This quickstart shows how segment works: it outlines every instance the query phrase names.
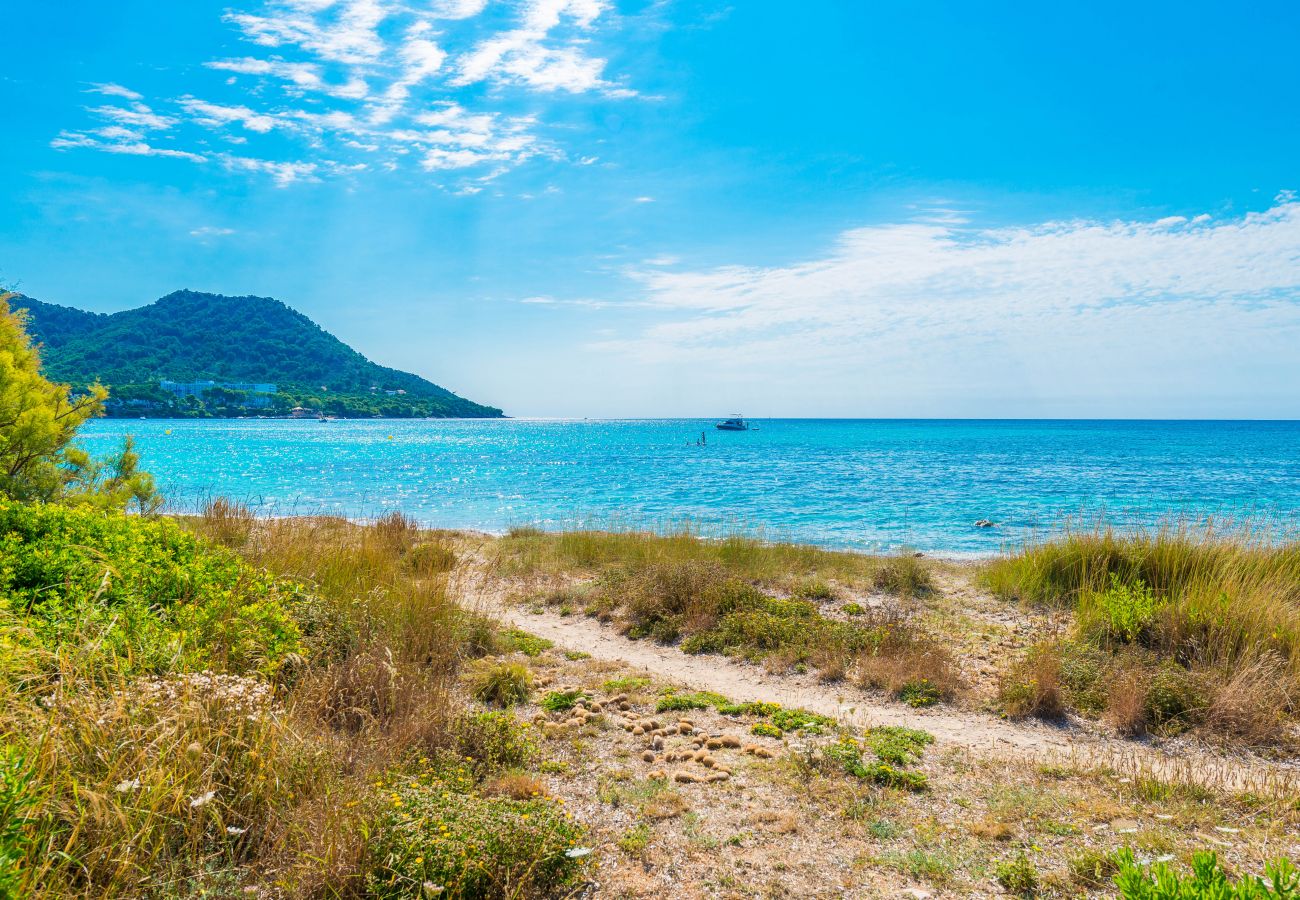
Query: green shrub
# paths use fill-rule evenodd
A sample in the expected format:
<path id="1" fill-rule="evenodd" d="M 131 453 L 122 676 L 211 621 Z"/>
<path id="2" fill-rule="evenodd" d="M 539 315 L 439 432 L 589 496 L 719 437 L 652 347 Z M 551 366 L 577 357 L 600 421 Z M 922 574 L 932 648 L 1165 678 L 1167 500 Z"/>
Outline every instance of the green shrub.
<path id="1" fill-rule="evenodd" d="M 206 544 L 174 523 L 88 509 L 0 501 L 0 607 L 41 646 L 51 649 L 88 644 L 129 672 L 160 672 L 209 668 L 221 671 L 275 673 L 290 654 L 303 654 L 302 633 L 294 614 L 299 590 L 245 564 L 228 549 Z"/>
<path id="2" fill-rule="evenodd" d="M 853 617 L 861 616 L 866 613 L 866 609 L 860 604 L 856 602 L 848 602 L 842 607 L 842 611 L 845 615 Z"/>
<path id="3" fill-rule="evenodd" d="M 476 777 L 481 779 L 501 770 L 525 768 L 536 757 L 538 750 L 537 743 L 529 732 L 530 726 L 517 722 L 508 712 L 484 712 L 463 715 L 454 721 L 450 729 L 457 755 L 469 763 Z"/>
<path id="4" fill-rule="evenodd" d="M 1117 855 L 1118 871 L 1114 879 L 1123 900 L 1296 900 L 1300 895 L 1300 873 L 1292 863 L 1281 857 L 1267 866 L 1263 878 L 1247 875 L 1234 882 L 1220 868 L 1216 854 L 1212 852 L 1201 852 L 1194 855 L 1191 876 L 1181 876 L 1164 863 L 1157 863 L 1148 868 L 1137 864 L 1130 849 L 1123 849 Z"/>
<path id="5" fill-rule="evenodd" d="M 541 707 L 550 712 L 561 712 L 570 710 L 580 701 L 588 699 L 588 694 L 578 690 L 559 692 L 554 691 L 546 693 L 540 702 Z"/>
<path id="6" fill-rule="evenodd" d="M 472 695 L 479 701 L 489 705 L 508 707 L 527 702 L 532 690 L 532 676 L 527 667 L 520 663 L 492 662 L 481 666 L 472 675 Z"/>
<path id="7" fill-rule="evenodd" d="M 455 568 L 457 561 L 456 553 L 444 543 L 436 541 L 416 544 L 403 556 L 403 564 L 415 574 L 426 577 L 451 571 Z"/>
<path id="8" fill-rule="evenodd" d="M 1126 584 L 1116 573 L 1111 573 L 1109 586 L 1099 591 L 1087 591 L 1081 596 L 1078 609 L 1078 620 L 1081 633 L 1103 646 L 1119 643 L 1131 644 L 1141 642 L 1149 637 L 1158 612 L 1164 604 L 1141 579 Z"/>
<path id="9" fill-rule="evenodd" d="M 371 870 L 367 880 L 369 896 L 393 900 L 433 896 L 466 900 L 485 900 L 497 897 L 537 897 L 572 891 L 580 881 L 587 850 L 579 846 L 584 831 L 564 814 L 562 806 L 549 799 L 517 800 L 463 793 L 435 778 L 423 781 L 412 779 L 398 786 L 383 798 L 385 808 L 368 849 Z"/>
<path id="10" fill-rule="evenodd" d="M 997 862 L 995 872 L 998 882 L 1011 894 L 1023 897 L 1031 897 L 1037 894 L 1039 886 L 1036 868 L 1022 851 L 1011 859 Z"/>
<path id="11" fill-rule="evenodd" d="M 784 733 L 782 729 L 769 723 L 763 722 L 758 722 L 753 725 L 751 729 L 751 733 L 756 736 L 767 737 L 779 739 L 783 737 Z"/>

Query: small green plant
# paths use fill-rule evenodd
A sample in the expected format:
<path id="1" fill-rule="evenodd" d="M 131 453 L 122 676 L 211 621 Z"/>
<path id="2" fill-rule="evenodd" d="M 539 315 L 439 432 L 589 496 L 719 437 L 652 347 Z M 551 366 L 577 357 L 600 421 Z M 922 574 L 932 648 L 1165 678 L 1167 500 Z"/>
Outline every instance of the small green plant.
<path id="1" fill-rule="evenodd" d="M 998 882 L 1011 894 L 1022 897 L 1034 897 L 1039 891 L 1039 882 L 1036 868 L 1024 853 L 1020 852 L 1014 857 L 1008 860 L 999 861 L 994 868 Z"/>
<path id="2" fill-rule="evenodd" d="M 656 711 L 660 712 L 698 710 L 712 708 L 720 708 L 729 705 L 728 699 L 720 695 L 710 692 L 693 692 L 681 693 L 673 692 L 662 695 L 656 703 Z"/>
<path id="3" fill-rule="evenodd" d="M 879 819 L 870 823 L 867 827 L 872 836 L 879 840 L 884 841 L 891 840 L 899 836 L 902 830 L 895 822 L 887 819 Z"/>
<path id="4" fill-rule="evenodd" d="M 794 596 L 817 601 L 828 601 L 835 599 L 835 590 L 828 582 L 819 578 L 810 578 L 799 583 L 792 592 Z"/>
<path id="5" fill-rule="evenodd" d="M 602 686 L 605 692 L 610 694 L 631 693 L 643 690 L 651 685 L 651 679 L 637 676 L 626 676 L 605 681 Z"/>
<path id="6" fill-rule="evenodd" d="M 1198 852 L 1193 856 L 1191 876 L 1180 875 L 1164 863 L 1157 863 L 1147 868 L 1137 863 L 1130 849 L 1125 848 L 1117 853 L 1118 871 L 1113 878 L 1123 900 L 1296 900 L 1300 895 L 1300 869 L 1283 857 L 1268 864 L 1262 877 L 1247 875 L 1233 882 L 1221 868 L 1214 852 Z"/>
<path id="7" fill-rule="evenodd" d="M 767 737 L 778 739 L 782 738 L 784 734 L 781 728 L 766 722 L 756 722 L 751 729 L 751 733 L 756 736 Z"/>
<path id="8" fill-rule="evenodd" d="M 822 734 L 835 727 L 836 723 L 834 719 L 797 708 L 793 709 L 779 708 L 772 712 L 770 717 L 773 725 L 785 732 L 800 731 L 806 734 Z"/>
<path id="9" fill-rule="evenodd" d="M 533 659 L 554 646 L 554 642 L 517 629 L 511 629 L 501 632 L 500 637 L 503 652 L 520 652 Z"/>
<path id="10" fill-rule="evenodd" d="M 509 707 L 527 702 L 532 688 L 532 677 L 527 667 L 519 663 L 500 662 L 483 662 L 487 663 L 473 673 L 471 681 L 471 691 L 475 699 L 486 704 L 501 707 Z"/>
<path id="11" fill-rule="evenodd" d="M 578 661 L 591 658 L 591 654 L 583 651 L 570 650 L 564 652 L 565 658 L 570 661 Z"/>
<path id="12" fill-rule="evenodd" d="M 928 789 L 928 779 L 923 773 L 910 771 L 902 767 L 879 760 L 864 759 L 862 742 L 849 737 L 843 737 L 839 741 L 824 748 L 823 752 L 826 758 L 852 776 L 878 785 L 918 792 Z"/>
<path id="13" fill-rule="evenodd" d="M 1099 889 L 1107 886 L 1119 867 L 1116 855 L 1089 848 L 1070 857 L 1067 861 L 1067 869 L 1070 879 L 1075 883 L 1090 889 Z"/>
<path id="14" fill-rule="evenodd" d="M 866 609 L 860 604 L 856 602 L 848 602 L 842 607 L 842 611 L 846 616 L 855 617 L 861 616 L 866 613 Z"/>
<path id="15" fill-rule="evenodd" d="M 545 694 L 540 702 L 540 706 L 549 712 L 561 712 L 570 710 L 580 701 L 588 699 L 588 694 L 578 690 L 560 692 L 554 691 Z"/>
<path id="16" fill-rule="evenodd" d="M 650 827 L 645 823 L 639 823 L 626 831 L 617 839 L 617 845 L 622 851 L 635 858 L 640 858 L 644 853 L 648 845 L 652 833 Z"/>
<path id="17" fill-rule="evenodd" d="M 767 717 L 773 715 L 781 709 L 780 704 L 751 701 L 742 703 L 731 703 L 720 705 L 717 709 L 722 715 L 733 716 L 750 715 L 760 717 Z"/>
<path id="18" fill-rule="evenodd" d="M 920 759 L 926 746 L 933 743 L 934 739 L 928 732 L 899 726 L 880 726 L 869 730 L 866 735 L 867 744 L 880 760 L 895 766 L 905 766 L 913 764 Z"/>
<path id="19" fill-rule="evenodd" d="M 932 706 L 942 700 L 942 693 L 938 686 L 925 677 L 908 680 L 900 688 L 897 693 L 898 699 L 910 706 L 917 708 Z"/>
<path id="20" fill-rule="evenodd" d="M 1148 635 L 1162 603 L 1141 578 L 1128 584 L 1112 571 L 1109 585 L 1105 590 L 1088 592 L 1081 597 L 1079 607 L 1079 623 L 1081 631 L 1101 644 L 1122 643 L 1136 643 Z"/>

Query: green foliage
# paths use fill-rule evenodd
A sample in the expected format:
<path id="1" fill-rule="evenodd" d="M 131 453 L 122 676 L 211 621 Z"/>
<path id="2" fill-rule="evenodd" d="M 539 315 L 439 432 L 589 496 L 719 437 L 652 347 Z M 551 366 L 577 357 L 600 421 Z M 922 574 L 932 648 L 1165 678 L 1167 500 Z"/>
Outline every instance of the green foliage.
<path id="1" fill-rule="evenodd" d="M 1114 880 L 1123 900 L 1295 900 L 1300 897 L 1300 873 L 1293 864 L 1282 857 L 1267 866 L 1263 877 L 1245 876 L 1233 882 L 1221 868 L 1213 851 L 1194 854 L 1190 876 L 1180 875 L 1164 863 L 1158 863 L 1146 868 L 1136 862 L 1131 851 L 1124 848 L 1117 856 L 1118 870 Z"/>
<path id="2" fill-rule="evenodd" d="M 500 645 L 503 652 L 520 652 L 533 659 L 554 646 L 554 642 L 517 629 L 508 629 L 500 633 L 499 638 Z"/>
<path id="3" fill-rule="evenodd" d="M 895 766 L 909 766 L 920 759 L 926 746 L 933 743 L 934 737 L 925 731 L 898 726 L 879 726 L 868 730 L 866 737 L 867 744 L 880 760 Z"/>
<path id="4" fill-rule="evenodd" d="M 535 897 L 570 892 L 579 882 L 588 850 L 579 846 L 584 830 L 564 813 L 562 806 L 549 799 L 516 800 L 462 792 L 462 785 L 448 784 L 435 777 L 407 779 L 379 800 L 385 808 L 378 821 L 369 852 L 372 868 L 367 880 L 368 896 L 398 900 L 434 896 L 458 900 L 485 900 L 497 897 Z"/>
<path id="5" fill-rule="evenodd" d="M 943 696 L 941 689 L 927 678 L 922 677 L 909 680 L 903 684 L 897 692 L 898 699 L 912 707 L 919 708 L 931 706 L 939 702 Z"/>
<path id="6" fill-rule="evenodd" d="M 31 816 L 38 803 L 37 790 L 29 762 L 16 746 L 11 745 L 0 748 L 0 900 L 17 900 L 21 895 L 20 866 L 28 854 L 32 843 Z"/>
<path id="7" fill-rule="evenodd" d="M 77 431 L 89 418 L 101 414 L 107 393 L 98 383 L 91 384 L 75 397 L 67 385 L 50 382 L 42 373 L 41 359 L 26 331 L 27 317 L 23 312 L 11 313 L 8 301 L 16 295 L 0 292 L 0 496 L 23 501 L 65 501 L 122 509 L 135 502 L 144 511 L 152 511 L 158 503 L 152 479 L 138 470 L 138 457 L 128 441 L 117 455 L 97 461 L 71 443 Z"/>
<path id="8" fill-rule="evenodd" d="M 751 729 L 751 733 L 756 736 L 780 739 L 784 736 L 783 730 L 775 725 L 765 722 L 758 722 L 753 725 Z"/>
<path id="9" fill-rule="evenodd" d="M 12 625 L 5 630 L 17 640 L 53 649 L 94 635 L 96 648 L 133 672 L 159 672 L 182 668 L 211 668 L 235 672 L 275 672 L 288 655 L 302 652 L 301 631 L 294 617 L 296 589 L 246 565 L 228 550 L 208 546 L 173 522 L 102 512 L 88 508 L 0 502 L 0 607 Z"/>
<path id="10" fill-rule="evenodd" d="M 620 835 L 617 841 L 617 846 L 624 852 L 633 857 L 640 858 L 644 853 L 648 845 L 652 833 L 648 823 L 639 823 Z"/>
<path id="11" fill-rule="evenodd" d="M 561 712 L 571 710 L 579 701 L 588 699 L 588 695 L 584 692 L 576 690 L 559 692 L 548 692 L 539 703 L 541 707 L 550 712 Z"/>
<path id="12" fill-rule="evenodd" d="M 660 697 L 656 704 L 656 712 L 681 711 L 714 708 L 720 708 L 729 704 L 728 699 L 720 695 L 709 692 L 690 692 L 684 693 L 670 692 Z"/>
<path id="13" fill-rule="evenodd" d="M 642 690 L 650 685 L 652 681 L 648 678 L 635 676 L 627 676 L 608 680 L 603 683 L 603 689 L 609 694 L 630 693 Z"/>
<path id="14" fill-rule="evenodd" d="M 1067 861 L 1067 870 L 1072 881 L 1087 888 L 1099 889 L 1108 885 L 1120 865 L 1114 854 L 1088 848 L 1070 857 Z"/>
<path id="15" fill-rule="evenodd" d="M 718 710 L 721 714 L 730 716 L 751 715 L 762 717 L 769 717 L 782 708 L 779 704 L 766 702 L 750 701 L 741 703 L 730 703 L 719 706 Z"/>
<path id="16" fill-rule="evenodd" d="M 1111 572 L 1109 585 L 1103 590 L 1085 592 L 1080 599 L 1078 611 L 1081 632 L 1104 646 L 1114 643 L 1137 643 L 1147 637 L 1162 603 L 1141 579 L 1126 584 L 1116 573 Z"/>
<path id="17" fill-rule="evenodd" d="M 856 778 L 882 786 L 919 792 L 928 789 L 928 778 L 922 773 L 908 770 L 903 765 L 886 762 L 877 755 L 875 759 L 867 759 L 863 751 L 870 748 L 869 744 L 864 748 L 863 742 L 845 735 L 834 743 L 826 747 L 822 751 L 827 760 Z"/>
<path id="18" fill-rule="evenodd" d="M 831 584 L 823 579 L 814 577 L 803 580 L 798 583 L 791 592 L 793 596 L 815 601 L 829 601 L 835 598 L 835 591 Z"/>
<path id="19" fill-rule="evenodd" d="M 501 416 L 500 410 L 470 402 L 415 375 L 376 365 L 300 314 L 274 299 L 253 297 L 230 297 L 179 290 L 150 305 L 107 316 L 77 316 L 78 311 L 22 298 L 47 349 L 50 376 L 80 385 L 100 379 L 126 400 L 122 386 L 135 386 L 138 399 L 169 403 L 176 398 L 157 396 L 155 382 L 160 376 L 179 381 L 204 380 L 277 383 L 282 393 L 275 398 L 276 409 L 287 410 L 295 404 L 342 416 Z M 230 403 L 239 399 L 215 394 L 206 402 L 163 408 L 169 414 L 241 414 L 247 411 Z M 148 407 L 123 407 L 122 413 L 138 415 L 155 411 Z M 387 396 L 388 391 L 403 390 L 403 395 Z"/>
<path id="20" fill-rule="evenodd" d="M 451 733 L 458 756 L 469 764 L 476 778 L 482 779 L 501 770 L 525 768 L 537 757 L 538 747 L 528 725 L 519 723 L 508 712 L 465 713 L 453 723 Z"/>
<path id="21" fill-rule="evenodd" d="M 491 705 L 507 707 L 527 702 L 532 688 L 532 677 L 527 667 L 519 663 L 489 662 L 480 667 L 472 676 L 472 694 L 478 701 Z"/>
<path id="22" fill-rule="evenodd" d="M 856 602 L 848 602 L 842 607 L 842 611 L 846 616 L 855 617 L 861 616 L 866 613 L 866 609 L 860 604 Z"/>
<path id="23" fill-rule="evenodd" d="M 998 881 L 1008 893 L 1022 897 L 1032 897 L 1038 893 L 1039 885 L 1037 871 L 1034 865 L 1022 851 L 1009 860 L 999 861 L 995 867 L 995 873 Z"/>
<path id="24" fill-rule="evenodd" d="M 771 723 L 785 732 L 799 731 L 809 734 L 821 734 L 830 729 L 834 728 L 836 723 L 833 718 L 813 713 L 806 710 L 795 708 L 779 708 L 771 713 Z"/>

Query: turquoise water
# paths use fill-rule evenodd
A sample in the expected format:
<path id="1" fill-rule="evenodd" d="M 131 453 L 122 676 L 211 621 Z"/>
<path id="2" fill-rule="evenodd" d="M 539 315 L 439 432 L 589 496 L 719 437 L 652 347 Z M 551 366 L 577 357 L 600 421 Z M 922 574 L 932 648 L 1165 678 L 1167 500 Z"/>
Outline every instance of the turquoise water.
<path id="1" fill-rule="evenodd" d="M 368 518 L 396 508 L 431 526 L 501 531 L 514 525 L 667 527 L 686 519 L 711 532 L 736 529 L 835 547 L 876 550 L 905 546 L 951 555 L 980 554 L 1058 529 L 1066 518 L 1144 525 L 1186 516 L 1251 517 L 1293 527 L 1300 517 L 1300 422 L 762 420 L 757 431 L 725 434 L 702 420 L 558 421 L 544 420 L 463 421 L 101 420 L 88 426 L 84 443 L 103 452 L 128 433 L 135 435 L 146 463 L 173 504 L 185 508 L 217 495 L 243 500 L 265 514 L 326 513 Z M 974 528 L 973 521 L 988 518 L 997 528 Z M 705 430 L 707 447 L 694 444 Z"/>

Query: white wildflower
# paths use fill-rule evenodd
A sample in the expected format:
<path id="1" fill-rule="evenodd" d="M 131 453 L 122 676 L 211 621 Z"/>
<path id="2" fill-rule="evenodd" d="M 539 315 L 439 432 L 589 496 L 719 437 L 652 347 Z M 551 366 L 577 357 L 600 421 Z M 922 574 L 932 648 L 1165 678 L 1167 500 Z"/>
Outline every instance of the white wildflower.
<path id="1" fill-rule="evenodd" d="M 216 791 L 209 791 L 191 799 L 190 804 L 191 808 L 198 808 L 205 805 L 214 799 Z"/>
<path id="2" fill-rule="evenodd" d="M 141 787 L 141 782 L 139 778 L 121 781 L 115 786 L 115 790 L 120 793 L 128 793 L 137 790 Z"/>

